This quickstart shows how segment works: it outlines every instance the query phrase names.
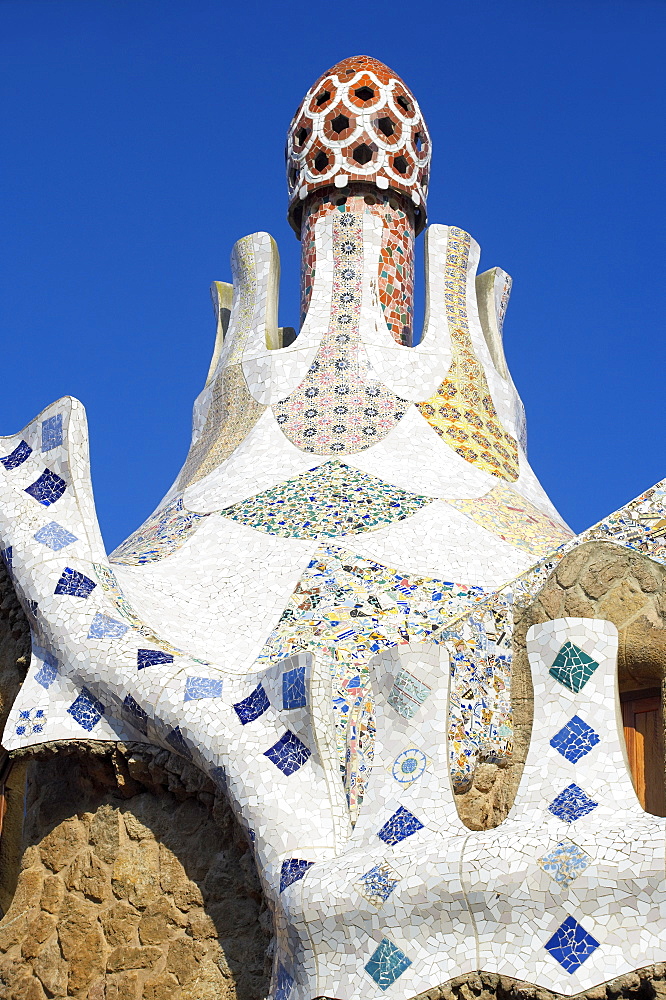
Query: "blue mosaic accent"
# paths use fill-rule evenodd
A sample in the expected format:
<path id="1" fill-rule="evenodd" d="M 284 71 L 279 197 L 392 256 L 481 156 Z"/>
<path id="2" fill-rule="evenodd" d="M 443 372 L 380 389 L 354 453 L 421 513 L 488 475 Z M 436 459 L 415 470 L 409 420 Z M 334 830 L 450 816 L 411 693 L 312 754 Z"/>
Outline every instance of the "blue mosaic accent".
<path id="1" fill-rule="evenodd" d="M 148 715 L 141 707 L 131 695 L 127 695 L 124 700 L 123 705 L 123 714 L 133 727 L 145 735 L 147 733 Z"/>
<path id="2" fill-rule="evenodd" d="M 588 867 L 592 860 L 588 854 L 570 840 L 562 840 L 554 848 L 540 859 L 538 863 L 543 870 L 553 878 L 556 883 L 565 889 Z"/>
<path id="3" fill-rule="evenodd" d="M 546 944 L 545 947 L 567 972 L 573 974 L 599 946 L 599 942 L 590 935 L 584 929 L 573 917 L 569 916 L 561 925 Z"/>
<path id="4" fill-rule="evenodd" d="M 572 822 L 592 811 L 599 804 L 593 800 L 576 784 L 572 783 L 561 792 L 548 807 L 549 811 L 554 815 L 566 822 Z"/>
<path id="5" fill-rule="evenodd" d="M 192 758 L 192 754 L 179 727 L 177 726 L 166 736 L 166 741 L 177 753 L 190 759 Z"/>
<path id="6" fill-rule="evenodd" d="M 551 676 L 574 693 L 580 692 L 599 665 L 598 663 L 575 644 L 567 641 L 560 649 L 549 671 Z"/>
<path id="7" fill-rule="evenodd" d="M 186 680 L 184 702 L 209 698 L 216 698 L 222 695 L 223 680 L 219 679 L 189 676 Z"/>
<path id="8" fill-rule="evenodd" d="M 307 748 L 295 734 L 287 730 L 276 744 L 263 753 L 267 757 L 287 776 L 293 774 L 305 764 L 311 755 L 311 751 Z"/>
<path id="9" fill-rule="evenodd" d="M 302 879 L 314 862 L 296 858 L 292 858 L 284 861 L 281 868 L 280 885 L 280 892 L 296 881 Z"/>
<path id="10" fill-rule="evenodd" d="M 84 598 L 88 598 L 91 593 L 96 586 L 96 583 L 82 573 L 67 566 L 63 571 L 54 591 L 56 595 L 74 596 Z"/>
<path id="11" fill-rule="evenodd" d="M 42 437 L 41 452 L 48 452 L 61 445 L 63 440 L 62 419 L 62 414 L 59 413 L 42 421 L 41 428 Z"/>
<path id="12" fill-rule="evenodd" d="M 428 760 L 425 754 L 420 750 L 416 748 L 411 748 L 404 751 L 397 756 L 392 767 L 392 774 L 395 780 L 404 784 L 408 784 L 419 778 L 427 768 Z"/>
<path id="13" fill-rule="evenodd" d="M 11 576 L 13 568 L 13 546 L 8 546 L 5 548 L 0 550 L 0 556 Z"/>
<path id="14" fill-rule="evenodd" d="M 61 498 L 67 487 L 67 483 L 60 476 L 46 468 L 36 481 L 23 491 L 27 493 L 44 506 L 50 506 L 56 502 Z"/>
<path id="15" fill-rule="evenodd" d="M 388 845 L 392 846 L 398 843 L 422 829 L 424 826 L 410 811 L 402 806 L 391 816 L 378 833 L 378 837 Z"/>
<path id="16" fill-rule="evenodd" d="M 58 675 L 58 661 L 56 657 L 47 650 L 40 647 L 34 646 L 33 650 L 35 657 L 41 661 L 42 665 L 35 675 L 35 681 L 47 690 Z"/>
<path id="17" fill-rule="evenodd" d="M 282 689 L 283 709 L 288 710 L 305 707 L 307 703 L 305 684 L 305 667 L 297 667 L 283 673 L 282 678 Z"/>
<path id="18" fill-rule="evenodd" d="M 112 618 L 98 611 L 95 615 L 89 629 L 88 638 L 120 638 L 129 630 L 129 626 Z"/>
<path id="19" fill-rule="evenodd" d="M 139 670 L 152 666 L 163 664 L 168 664 L 173 663 L 174 659 L 173 655 L 164 652 L 159 650 L 147 649 L 137 649 L 137 666 Z"/>
<path id="20" fill-rule="evenodd" d="M 600 738 L 596 732 L 578 716 L 574 715 L 570 721 L 550 740 L 550 745 L 574 765 L 582 757 L 588 753 L 600 742 Z"/>
<path id="21" fill-rule="evenodd" d="M 246 698 L 233 706 L 242 724 L 245 725 L 257 719 L 269 709 L 270 703 L 263 687 L 260 683 Z"/>
<path id="22" fill-rule="evenodd" d="M 23 439 L 16 448 L 7 456 L 0 458 L 0 462 L 8 472 L 18 467 L 25 462 L 32 452 L 31 448 Z"/>
<path id="23" fill-rule="evenodd" d="M 220 787 L 226 791 L 228 784 L 228 778 L 226 769 L 222 764 L 211 768 L 210 775 L 211 779 Z"/>
<path id="24" fill-rule="evenodd" d="M 54 551 L 58 551 L 70 544 L 78 540 L 77 537 L 56 522 L 52 521 L 37 531 L 33 537 L 39 542 L 46 545 Z"/>
<path id="25" fill-rule="evenodd" d="M 399 880 L 394 872 L 386 862 L 374 867 L 360 878 L 357 887 L 364 897 L 378 907 L 385 902 L 398 884 Z"/>
<path id="26" fill-rule="evenodd" d="M 66 711 L 86 730 L 90 731 L 97 725 L 105 711 L 104 705 L 99 700 L 95 698 L 87 688 L 83 687 L 80 693 L 73 703 Z"/>
<path id="27" fill-rule="evenodd" d="M 274 1000 L 288 1000 L 295 981 L 280 962 L 278 966 L 276 991 L 275 989 Z"/>
<path id="28" fill-rule="evenodd" d="M 395 945 L 385 937 L 374 952 L 370 959 L 365 966 L 365 969 L 382 991 L 386 991 L 411 964 L 411 960 Z"/>
<path id="29" fill-rule="evenodd" d="M 401 670 L 395 680 L 387 699 L 389 704 L 398 714 L 407 719 L 411 719 L 430 694 L 431 689 L 405 670 Z"/>
<path id="30" fill-rule="evenodd" d="M 43 730 L 46 722 L 46 714 L 44 710 L 40 709 L 28 709 L 19 712 L 19 720 L 15 727 L 15 731 L 18 736 L 28 736 L 40 734 Z"/>

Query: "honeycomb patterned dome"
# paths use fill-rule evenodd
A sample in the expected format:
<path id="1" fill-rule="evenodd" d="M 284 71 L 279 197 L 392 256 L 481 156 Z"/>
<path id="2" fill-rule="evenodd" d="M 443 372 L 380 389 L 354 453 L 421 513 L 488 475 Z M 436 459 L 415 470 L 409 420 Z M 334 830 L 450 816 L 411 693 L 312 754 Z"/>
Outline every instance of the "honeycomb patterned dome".
<path id="1" fill-rule="evenodd" d="M 414 207 L 417 233 L 422 230 L 426 221 L 426 203 L 431 149 L 429 133 L 417 102 L 401 78 L 384 64 L 368 56 L 356 56 L 340 62 L 318 79 L 305 96 L 295 115 L 288 132 L 286 151 L 289 198 L 289 221 L 299 236 L 303 201 L 314 191 L 327 187 L 345 189 L 350 182 L 370 183 L 383 190 L 392 189 L 409 197 Z"/>

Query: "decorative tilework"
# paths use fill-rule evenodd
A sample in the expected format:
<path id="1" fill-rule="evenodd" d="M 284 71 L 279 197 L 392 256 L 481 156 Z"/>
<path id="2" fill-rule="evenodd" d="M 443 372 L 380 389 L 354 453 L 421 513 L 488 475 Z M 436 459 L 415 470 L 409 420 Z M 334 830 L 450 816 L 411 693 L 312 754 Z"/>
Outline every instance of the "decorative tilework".
<path id="1" fill-rule="evenodd" d="M 19 720 L 15 727 L 16 736 L 27 737 L 39 734 L 43 732 L 46 721 L 46 714 L 44 710 L 40 709 L 30 709 L 19 711 Z"/>
<path id="2" fill-rule="evenodd" d="M 143 525 L 115 550 L 110 557 L 110 561 L 120 564 L 133 565 L 156 562 L 175 552 L 189 539 L 199 526 L 200 522 L 209 515 L 190 512 L 184 509 L 182 496 L 173 499 L 149 518 Z"/>
<path id="3" fill-rule="evenodd" d="M 274 1000 L 288 1000 L 293 988 L 294 980 L 281 963 L 278 966 L 276 986 Z"/>
<path id="4" fill-rule="evenodd" d="M 0 459 L 0 462 L 8 472 L 18 467 L 26 461 L 32 453 L 30 446 L 23 439 L 10 454 Z"/>
<path id="5" fill-rule="evenodd" d="M 577 784 L 572 783 L 557 795 L 548 807 L 549 811 L 562 820 L 568 823 L 573 822 L 590 812 L 599 804 L 590 798 Z"/>
<path id="6" fill-rule="evenodd" d="M 546 944 L 545 947 L 567 972 L 573 974 L 590 956 L 599 946 L 599 942 L 588 933 L 584 929 L 573 917 L 569 915 Z"/>
<path id="7" fill-rule="evenodd" d="M 382 991 L 386 991 L 411 964 L 411 960 L 395 945 L 385 937 L 374 952 L 365 966 L 366 970 Z"/>
<path id="8" fill-rule="evenodd" d="M 402 784 L 409 784 L 421 777 L 428 765 L 428 759 L 422 751 L 416 748 L 411 748 L 404 751 L 397 756 L 392 766 L 392 773 L 395 780 Z"/>
<path id="9" fill-rule="evenodd" d="M 245 725 L 255 720 L 265 713 L 270 707 L 270 702 L 262 685 L 260 683 L 245 699 L 233 705 L 235 711 L 242 724 Z"/>
<path id="10" fill-rule="evenodd" d="M 60 525 L 56 522 L 52 521 L 37 531 L 33 537 L 39 542 L 49 547 L 54 551 L 58 551 L 70 544 L 78 540 L 76 536 Z"/>
<path id="11" fill-rule="evenodd" d="M 362 215 L 334 212 L 334 262 L 333 295 L 330 324 L 312 366 L 296 392 L 271 407 L 279 426 L 288 439 L 304 452 L 340 455 L 362 452 L 383 438 L 404 415 L 409 404 L 385 388 L 370 370 L 365 354 L 361 349 L 359 329 L 363 256 Z"/>
<path id="12" fill-rule="evenodd" d="M 95 587 L 96 583 L 84 574 L 67 566 L 63 571 L 57 584 L 54 593 L 57 595 L 65 595 L 84 598 L 88 598 Z"/>
<path id="13" fill-rule="evenodd" d="M 100 584 L 115 606 L 117 613 L 135 629 L 142 636 L 172 655 L 181 651 L 163 639 L 151 628 L 145 624 L 137 614 L 121 588 L 115 575 L 108 565 L 93 563 L 94 570 Z"/>
<path id="14" fill-rule="evenodd" d="M 49 506 L 55 503 L 61 498 L 67 487 L 66 481 L 49 469 L 45 469 L 36 481 L 26 488 L 25 492 L 32 496 L 36 500 L 44 506 Z"/>
<path id="15" fill-rule="evenodd" d="M 43 420 L 41 426 L 41 451 L 46 452 L 50 451 L 61 445 L 63 440 L 62 415 L 60 413 Z"/>
<path id="16" fill-rule="evenodd" d="M 137 650 L 137 668 L 140 670 L 150 667 L 159 665 L 172 663 L 174 659 L 172 655 L 159 650 L 145 649 L 141 648 Z"/>
<path id="17" fill-rule="evenodd" d="M 488 493 L 475 499 L 446 500 L 450 505 L 502 539 L 537 558 L 544 555 L 573 537 L 572 531 L 546 515 L 508 485 L 500 483 Z"/>
<path id="18" fill-rule="evenodd" d="M 13 546 L 10 545 L 4 548 L 0 549 L 0 557 L 5 565 L 10 575 L 12 574 L 13 566 Z"/>
<path id="19" fill-rule="evenodd" d="M 296 772 L 305 764 L 311 755 L 311 751 L 300 741 L 296 735 L 287 730 L 277 743 L 263 754 L 287 776 Z"/>
<path id="20" fill-rule="evenodd" d="M 597 668 L 598 663 L 572 642 L 567 641 L 560 649 L 549 671 L 550 675 L 574 693 L 579 693 Z"/>
<path id="21" fill-rule="evenodd" d="M 95 614 L 88 632 L 88 638 L 120 638 L 129 630 L 129 626 L 117 620 L 99 612 Z"/>
<path id="22" fill-rule="evenodd" d="M 177 725 L 166 737 L 166 742 L 179 754 L 189 759 L 192 759 L 192 754 L 180 729 Z"/>
<path id="23" fill-rule="evenodd" d="M 406 671 L 401 669 L 388 696 L 388 702 L 395 711 L 406 719 L 411 719 L 425 701 L 430 693 L 430 688 Z"/>
<path id="24" fill-rule="evenodd" d="M 282 678 L 282 706 L 284 710 L 291 710 L 305 707 L 307 703 L 305 680 L 305 667 L 297 667 L 283 673 Z"/>
<path id="25" fill-rule="evenodd" d="M 401 805 L 398 810 L 394 813 L 379 831 L 377 835 L 382 840 L 389 845 L 393 846 L 406 838 L 423 829 L 424 825 L 408 810 Z"/>
<path id="26" fill-rule="evenodd" d="M 131 695 L 127 695 L 123 702 L 123 714 L 128 720 L 132 726 L 144 734 L 147 734 L 148 715 Z"/>
<path id="27" fill-rule="evenodd" d="M 570 721 L 550 740 L 550 745 L 569 761 L 573 764 L 577 763 L 579 759 L 591 751 L 600 741 L 598 734 L 578 716 L 574 715 Z"/>
<path id="28" fill-rule="evenodd" d="M 279 891 L 282 892 L 291 884 L 303 878 L 306 873 L 312 866 L 315 862 L 297 858 L 292 858 L 284 861 L 281 868 L 280 881 L 280 887 Z"/>
<path id="29" fill-rule="evenodd" d="M 570 840 L 563 840 L 539 860 L 539 865 L 563 888 L 567 888 L 590 864 L 592 859 L 584 850 Z"/>
<path id="30" fill-rule="evenodd" d="M 387 862 L 382 862 L 363 875 L 355 885 L 360 894 L 375 906 L 380 907 L 388 898 L 400 881 L 399 876 Z"/>
<path id="31" fill-rule="evenodd" d="M 223 515 L 262 531 L 287 537 L 315 538 L 363 532 L 382 527 L 408 517 L 430 502 L 428 498 L 409 493 L 337 461 L 333 460 L 306 472 L 250 499 L 245 500 L 222 511 Z"/>
<path id="32" fill-rule="evenodd" d="M 446 307 L 453 352 L 451 367 L 446 378 L 432 398 L 416 404 L 424 418 L 461 457 L 481 469 L 511 482 L 518 479 L 519 465 L 517 442 L 501 425 L 490 392 L 484 371 L 474 352 L 467 317 L 467 268 L 470 246 L 470 235 L 455 227 L 450 227 L 450 237 L 447 250 L 446 283 Z"/>
<path id="33" fill-rule="evenodd" d="M 92 731 L 99 722 L 105 711 L 104 705 L 84 686 L 80 693 L 67 711 L 86 731 Z"/>
<path id="34" fill-rule="evenodd" d="M 41 668 L 35 673 L 35 681 L 47 690 L 58 675 L 58 661 L 56 657 L 47 650 L 33 646 L 33 652 L 36 658 L 40 660 L 42 664 Z"/>
<path id="35" fill-rule="evenodd" d="M 198 700 L 210 698 L 216 698 L 221 697 L 222 693 L 223 683 L 222 679 L 187 676 L 184 697 L 184 701 Z"/>

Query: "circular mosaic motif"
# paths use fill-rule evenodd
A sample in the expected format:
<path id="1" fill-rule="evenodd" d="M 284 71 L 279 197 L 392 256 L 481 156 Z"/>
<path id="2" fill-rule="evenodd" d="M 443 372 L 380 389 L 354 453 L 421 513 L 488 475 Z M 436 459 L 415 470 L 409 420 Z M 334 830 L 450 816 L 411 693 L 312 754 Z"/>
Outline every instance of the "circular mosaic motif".
<path id="1" fill-rule="evenodd" d="M 411 748 L 404 751 L 398 755 L 393 764 L 392 773 L 395 780 L 401 783 L 410 783 L 417 779 L 422 775 L 426 768 L 428 763 L 426 755 L 421 751 L 415 748 Z"/>

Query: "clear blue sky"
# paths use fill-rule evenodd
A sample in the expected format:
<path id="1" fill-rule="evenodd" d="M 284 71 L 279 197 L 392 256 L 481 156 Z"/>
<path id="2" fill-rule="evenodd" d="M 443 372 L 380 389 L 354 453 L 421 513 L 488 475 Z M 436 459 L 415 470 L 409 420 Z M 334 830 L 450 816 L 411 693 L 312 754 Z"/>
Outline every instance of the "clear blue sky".
<path id="1" fill-rule="evenodd" d="M 229 255 L 235 239 L 263 229 L 277 238 L 282 258 L 281 325 L 297 325 L 298 244 L 285 220 L 284 135 L 298 102 L 317 76 L 340 58 L 362 53 L 380 58 L 402 75 L 421 103 L 434 141 L 429 221 L 460 225 L 481 242 L 483 268 L 499 264 L 515 277 L 505 330 L 508 360 L 527 409 L 530 458 L 547 491 L 573 528 L 580 531 L 666 475 L 663 417 L 665 372 L 664 137 L 665 0 L 451 0 L 322 4 L 191 0 L 0 0 L 2 262 L 0 270 L 3 335 L 0 434 L 13 434 L 50 402 L 67 393 L 87 406 L 97 507 L 106 543 L 113 548 L 155 507 L 182 463 L 189 442 L 191 406 L 206 376 L 214 334 L 208 287 L 213 279 L 229 280 Z"/>

